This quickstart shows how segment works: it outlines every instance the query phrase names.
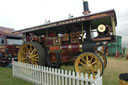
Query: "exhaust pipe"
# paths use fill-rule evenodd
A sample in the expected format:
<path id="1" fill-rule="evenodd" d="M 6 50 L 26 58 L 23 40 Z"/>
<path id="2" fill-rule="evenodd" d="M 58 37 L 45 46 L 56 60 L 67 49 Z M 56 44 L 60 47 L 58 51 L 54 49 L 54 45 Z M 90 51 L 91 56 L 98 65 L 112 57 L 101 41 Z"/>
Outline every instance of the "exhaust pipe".
<path id="1" fill-rule="evenodd" d="M 84 10 L 83 14 L 86 15 L 91 13 L 91 11 L 89 11 L 88 2 L 89 1 L 85 1 L 83 0 L 83 6 Z"/>

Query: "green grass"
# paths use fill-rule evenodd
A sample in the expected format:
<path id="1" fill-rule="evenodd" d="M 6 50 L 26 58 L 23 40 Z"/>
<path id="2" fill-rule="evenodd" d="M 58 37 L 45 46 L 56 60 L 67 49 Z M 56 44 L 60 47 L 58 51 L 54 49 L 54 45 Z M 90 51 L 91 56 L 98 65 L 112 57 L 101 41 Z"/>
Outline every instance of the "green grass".
<path id="1" fill-rule="evenodd" d="M 128 60 L 127 60 L 124 58 L 119 58 L 115 59 L 114 57 L 108 57 L 107 60 L 108 58 L 108 63 L 106 69 L 104 70 L 103 79 L 103 85 L 119 85 L 120 81 L 119 83 L 119 75 L 122 73 L 128 73 Z"/>
<path id="2" fill-rule="evenodd" d="M 29 83 L 23 80 L 18 79 L 13 77 L 12 74 L 12 69 L 10 68 L 4 68 L 0 67 L 0 85 L 34 85 L 34 84 Z"/>
<path id="3" fill-rule="evenodd" d="M 119 58 L 115 59 L 114 57 L 109 57 L 107 58 L 108 62 L 106 69 L 104 70 L 103 77 L 103 85 L 119 85 L 119 76 L 121 73 L 125 73 L 127 72 L 128 74 L 128 60 L 127 60 L 123 58 Z M 11 68 L 1 68 L 0 66 L 0 85 L 34 85 L 34 84 L 29 83 L 25 81 L 12 77 L 12 72 Z M 68 66 L 65 65 L 61 66 L 61 69 L 70 70 L 74 70 L 74 67 L 72 66 Z"/>

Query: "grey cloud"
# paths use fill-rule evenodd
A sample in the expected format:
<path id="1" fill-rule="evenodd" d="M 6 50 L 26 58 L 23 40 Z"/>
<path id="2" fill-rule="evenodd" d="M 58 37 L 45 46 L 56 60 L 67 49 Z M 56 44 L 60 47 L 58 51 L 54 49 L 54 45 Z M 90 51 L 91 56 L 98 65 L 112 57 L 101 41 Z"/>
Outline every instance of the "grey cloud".
<path id="1" fill-rule="evenodd" d="M 117 30 L 117 35 L 122 36 L 122 43 L 123 47 L 128 47 L 128 11 L 120 11 L 118 12 L 117 13 L 117 23 L 118 21 Z"/>

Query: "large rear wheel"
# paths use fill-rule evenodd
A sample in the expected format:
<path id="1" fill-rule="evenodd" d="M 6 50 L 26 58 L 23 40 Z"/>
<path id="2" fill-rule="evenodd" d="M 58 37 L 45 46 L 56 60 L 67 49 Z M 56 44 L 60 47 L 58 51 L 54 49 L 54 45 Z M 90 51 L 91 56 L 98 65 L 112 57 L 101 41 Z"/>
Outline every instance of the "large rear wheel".
<path id="1" fill-rule="evenodd" d="M 41 65 L 45 65 L 46 63 L 46 56 L 44 48 L 38 43 L 36 42 L 27 42 L 23 44 L 20 48 L 18 54 L 18 62 L 29 63 L 30 64 Z"/>
<path id="2" fill-rule="evenodd" d="M 86 52 L 81 54 L 76 58 L 75 63 L 75 71 L 80 73 L 84 73 L 85 75 L 85 73 L 92 74 L 95 76 L 98 72 L 99 69 L 100 71 L 100 75 L 102 75 L 104 67 L 103 68 L 103 64 L 100 58 L 98 58 L 100 57 L 95 54 L 90 52 Z"/>

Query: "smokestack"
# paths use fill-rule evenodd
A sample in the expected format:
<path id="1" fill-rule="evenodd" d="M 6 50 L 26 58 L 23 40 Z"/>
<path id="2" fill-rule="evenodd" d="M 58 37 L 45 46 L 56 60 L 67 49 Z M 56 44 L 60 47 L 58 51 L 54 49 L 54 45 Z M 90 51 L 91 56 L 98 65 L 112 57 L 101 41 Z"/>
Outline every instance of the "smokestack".
<path id="1" fill-rule="evenodd" d="M 92 13 L 89 11 L 88 2 L 89 1 L 85 1 L 83 0 L 83 6 L 84 10 L 83 14 L 86 15 Z"/>

